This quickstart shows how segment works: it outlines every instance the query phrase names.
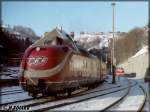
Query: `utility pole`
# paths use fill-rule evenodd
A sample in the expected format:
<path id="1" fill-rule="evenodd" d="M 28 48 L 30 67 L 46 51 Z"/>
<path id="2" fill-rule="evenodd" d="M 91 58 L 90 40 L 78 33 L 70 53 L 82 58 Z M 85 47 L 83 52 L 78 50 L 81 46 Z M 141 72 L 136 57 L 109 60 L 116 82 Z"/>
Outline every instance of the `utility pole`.
<path id="1" fill-rule="evenodd" d="M 113 77 L 112 80 L 112 84 L 115 84 L 116 80 L 115 79 L 114 66 L 114 9 L 116 4 L 114 3 L 110 4 L 112 5 L 113 11 L 113 26 L 112 24 L 113 33 L 112 46 L 112 58 L 111 56 L 112 60 L 111 65 L 112 63 L 111 67 L 112 65 L 112 71 L 111 69 Z"/>

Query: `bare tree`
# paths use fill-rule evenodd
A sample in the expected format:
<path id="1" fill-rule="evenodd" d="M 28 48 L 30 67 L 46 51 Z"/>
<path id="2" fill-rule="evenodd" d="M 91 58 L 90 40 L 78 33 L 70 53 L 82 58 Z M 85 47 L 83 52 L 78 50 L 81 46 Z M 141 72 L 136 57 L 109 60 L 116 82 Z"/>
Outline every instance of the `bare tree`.
<path id="1" fill-rule="evenodd" d="M 148 38 L 146 34 L 144 29 L 140 28 L 135 28 L 133 29 L 126 34 L 127 35 L 122 36 L 115 41 L 115 56 L 117 60 L 117 63 L 120 63 L 124 61 L 135 54 L 137 52 L 144 46 L 148 44 L 147 43 Z"/>

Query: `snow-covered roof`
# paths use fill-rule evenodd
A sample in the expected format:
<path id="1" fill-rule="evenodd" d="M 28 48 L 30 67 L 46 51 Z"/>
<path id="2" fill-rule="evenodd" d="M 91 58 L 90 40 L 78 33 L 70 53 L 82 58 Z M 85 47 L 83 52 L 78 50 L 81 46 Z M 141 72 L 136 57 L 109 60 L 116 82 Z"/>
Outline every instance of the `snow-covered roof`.
<path id="1" fill-rule="evenodd" d="M 18 35 L 22 35 L 18 32 L 14 31 L 13 34 Z"/>
<path id="2" fill-rule="evenodd" d="M 0 25 L 4 28 L 6 28 L 8 26 L 4 24 Z"/>
<path id="3" fill-rule="evenodd" d="M 133 56 L 130 58 L 134 58 L 138 56 L 148 52 L 148 46 L 145 46 Z"/>

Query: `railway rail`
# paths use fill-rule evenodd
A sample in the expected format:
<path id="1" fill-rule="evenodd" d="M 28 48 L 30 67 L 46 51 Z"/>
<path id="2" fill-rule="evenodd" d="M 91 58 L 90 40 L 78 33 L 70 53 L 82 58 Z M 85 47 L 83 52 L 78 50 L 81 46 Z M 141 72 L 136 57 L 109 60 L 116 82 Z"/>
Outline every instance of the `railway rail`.
<path id="1" fill-rule="evenodd" d="M 100 98 L 109 95 L 115 94 L 121 92 L 119 93 L 124 93 L 124 95 L 115 101 L 111 104 L 104 108 L 102 108 L 98 111 L 102 111 L 111 110 L 111 108 L 116 107 L 118 107 L 115 105 L 119 105 L 128 95 L 131 88 L 137 85 L 137 82 L 133 81 L 127 81 L 126 79 L 126 83 L 122 84 L 118 84 L 114 85 L 108 84 L 110 83 L 106 83 L 93 89 L 87 90 L 89 89 L 85 88 L 82 90 L 78 90 L 74 92 L 72 96 L 68 97 L 64 96 L 64 97 L 61 96 L 57 98 L 52 97 L 48 96 L 44 96 L 44 97 L 41 96 L 36 99 L 31 98 L 23 100 L 13 102 L 9 102 L 1 104 L 0 106 L 2 107 L 7 105 L 8 106 L 16 106 L 14 105 L 23 106 L 27 106 L 29 107 L 29 111 L 37 111 L 54 110 L 60 110 L 64 107 L 69 106 L 67 107 L 75 105 L 79 103 L 86 102 L 93 99 L 98 98 Z M 141 85 L 138 86 L 142 89 L 142 90 L 145 95 L 145 99 L 144 97 L 143 102 L 139 108 L 139 110 L 140 112 L 143 108 L 145 104 L 146 98 L 147 96 L 145 91 Z M 7 93 L 8 92 L 4 92 L 3 94 Z M 112 86 L 106 86 L 106 85 L 110 85 Z M 10 93 L 12 92 L 10 91 L 9 91 Z"/>
<path id="2" fill-rule="evenodd" d="M 135 99 L 135 103 L 133 97 L 132 99 L 132 102 L 134 102 L 133 106 L 132 104 L 132 109 L 126 110 L 127 111 L 135 111 L 139 112 L 146 111 L 144 109 L 145 103 L 146 105 L 147 94 L 144 88 L 139 84 L 137 84 L 139 83 L 135 81 L 136 83 L 135 85 L 130 87 L 130 92 L 129 90 L 126 95 L 124 95 L 121 99 L 116 102 L 115 102 L 107 107 L 108 108 L 106 108 L 102 111 L 124 111 L 124 109 L 127 109 L 125 105 L 123 107 L 123 102 L 130 102 L 130 100 L 128 100 L 132 98 L 129 98 L 130 97 L 132 93 L 130 93 L 131 91 L 132 88 L 133 90 L 133 87 L 137 86 L 136 90 L 137 89 L 140 90 L 144 97 L 140 99 L 140 102 L 137 102 L 137 98 Z"/>
<path id="3" fill-rule="evenodd" d="M 145 96 L 139 109 L 138 108 L 138 112 L 146 111 L 144 109 L 145 103 L 146 105 L 146 100 L 148 96 L 147 97 L 147 92 L 145 90 L 142 85 L 140 85 L 138 86 L 142 89 L 143 93 Z"/>
<path id="4" fill-rule="evenodd" d="M 37 110 L 34 108 L 37 107 L 41 106 L 41 107 L 50 103 L 52 105 L 46 108 L 40 108 L 41 111 L 42 110 L 52 109 L 54 108 L 63 106 L 76 103 L 88 100 L 96 97 L 101 96 L 108 94 L 109 94 L 123 90 L 128 88 L 128 86 L 124 86 L 119 84 L 119 85 L 114 86 L 113 84 L 112 87 L 103 88 L 102 90 L 102 87 L 100 87 L 96 89 L 96 88 L 82 93 L 75 95 L 71 96 L 70 98 L 58 100 L 54 99 L 47 98 L 41 99 L 36 99 L 28 101 L 20 102 L 12 104 L 9 105 L 16 105 L 20 104 L 18 105 L 30 106 L 30 110 L 35 110 L 33 111 Z M 39 108 L 37 109 L 38 111 L 39 109 Z M 125 85 L 127 84 L 126 82 Z M 102 94 L 97 94 L 100 93 Z M 89 96 L 90 94 L 90 98 Z"/>
<path id="5" fill-rule="evenodd" d="M 24 93 L 24 91 L 22 90 L 12 90 L 14 91 L 10 91 L 2 92 L 0 93 L 1 97 L 3 95 L 7 95 L 20 93 Z"/>
<path id="6" fill-rule="evenodd" d="M 13 93 L 15 93 L 15 91 L 18 95 L 18 93 L 22 93 L 23 96 L 24 93 L 28 94 L 26 92 L 22 92 L 24 91 L 20 88 L 12 87 L 14 88 L 8 88 L 5 90 L 6 89 L 2 89 L 1 94 L 2 101 L 0 105 L 5 105 L 14 104 L 18 103 L 16 104 L 22 104 L 22 102 L 26 102 L 33 101 L 38 99 L 39 100 L 42 98 L 47 99 L 49 99 L 49 97 L 44 96 L 43 98 L 40 94 L 37 98 L 37 99 L 34 99 L 30 97 L 29 99 L 27 96 L 27 98 L 20 100 L 22 99 L 19 100 L 13 99 L 10 101 L 6 100 L 8 101 L 6 102 L 7 101 L 3 102 L 3 98 L 4 96 L 7 97 L 7 96 L 4 95 L 8 95 L 9 98 L 9 94 L 10 96 L 11 94 L 13 98 L 14 97 L 17 96 L 16 94 Z M 113 85 L 110 86 L 112 87 L 107 87 L 109 83 L 108 82 L 102 85 L 104 86 L 102 90 L 101 88 L 101 85 L 99 86 L 101 90 L 102 91 L 113 88 L 117 88 L 117 87 L 121 86 L 121 84 Z M 87 88 L 82 89 L 76 90 L 75 93 L 74 91 L 71 97 L 75 97 L 74 96 L 83 92 L 87 91 L 87 90 Z M 67 98 L 65 95 L 65 97 L 63 96 L 59 96 L 56 98 L 60 99 Z M 88 91 L 89 93 L 91 90 Z M 95 90 L 91 88 L 93 90 L 91 91 Z"/>
<path id="7" fill-rule="evenodd" d="M 86 102 L 84 101 L 89 102 L 87 101 L 91 102 L 88 100 L 92 100 L 96 98 L 100 98 L 100 99 L 104 97 L 105 96 L 109 97 L 113 94 L 115 94 L 119 92 L 121 92 L 125 94 L 126 96 L 127 92 L 125 91 L 129 91 L 128 88 L 129 90 L 129 86 L 134 86 L 136 83 L 133 82 L 131 85 L 128 85 L 120 88 L 114 89 L 110 91 L 105 91 L 104 93 L 100 92 L 99 94 L 94 96 L 93 94 L 91 97 L 85 98 L 85 99 L 74 102 L 69 103 L 67 104 L 68 103 L 61 105 L 59 105 L 55 107 L 50 108 L 48 109 L 52 109 L 53 111 L 53 109 L 58 111 L 59 109 L 63 111 L 64 111 L 62 107 L 65 106 L 73 105 L 72 106 L 72 108 L 74 104 L 77 103 L 81 103 L 79 104 L 77 104 L 79 105 L 75 107 L 78 107 L 80 104 L 82 105 L 82 102 Z M 105 107 L 106 106 L 102 107 L 99 111 L 101 111 L 106 110 L 107 106 Z M 116 100 L 116 101 L 120 100 L 120 98 Z M 87 109 L 86 111 L 88 111 Z M 67 107 L 66 108 L 67 110 Z"/>

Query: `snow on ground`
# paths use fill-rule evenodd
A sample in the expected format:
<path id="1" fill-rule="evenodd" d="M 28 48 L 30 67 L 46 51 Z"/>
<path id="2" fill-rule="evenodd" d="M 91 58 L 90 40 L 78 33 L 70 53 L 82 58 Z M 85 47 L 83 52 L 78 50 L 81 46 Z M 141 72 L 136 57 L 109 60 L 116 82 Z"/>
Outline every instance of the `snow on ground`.
<path id="1" fill-rule="evenodd" d="M 146 90 L 148 96 L 150 93 L 148 92 L 149 90 L 148 91 L 149 86 L 148 88 L 148 83 L 145 83 L 141 84 L 144 89 L 145 90 Z M 144 107 L 144 110 L 148 112 L 149 108 L 150 103 L 149 105 L 148 101 L 148 97 L 147 95 L 146 103 Z"/>
<path id="2" fill-rule="evenodd" d="M 105 95 L 105 97 L 104 96 L 101 96 L 101 98 L 100 98 L 100 95 L 102 95 L 107 93 L 109 93 L 113 91 L 115 91 L 119 89 L 124 88 L 128 86 L 128 84 L 125 84 L 125 81 L 123 87 L 121 86 L 121 87 L 114 88 L 112 87 L 112 89 L 109 89 L 105 91 L 98 91 L 98 92 L 90 93 L 90 94 L 85 94 L 83 93 L 84 95 L 81 96 L 76 96 L 77 97 L 69 98 L 64 100 L 64 99 L 63 100 L 59 100 L 59 101 L 53 101 L 53 102 L 49 102 L 43 105 L 34 106 L 30 108 L 32 111 L 37 110 L 42 108 L 47 108 L 55 105 L 63 104 L 63 103 L 76 102 L 76 101 L 80 101 L 85 99 L 91 97 L 97 96 L 97 98 L 94 98 L 95 99 L 94 102 L 96 102 L 96 100 L 98 98 L 99 101 L 100 101 L 100 99 L 103 99 L 101 101 L 103 101 L 103 103 L 101 103 L 102 106 L 104 103 L 106 101 L 108 103 L 110 101 L 110 103 L 113 103 L 111 101 L 115 101 L 117 100 L 126 93 L 127 89 L 123 91 L 117 92 L 118 94 L 115 93 L 111 95 L 110 96 L 109 95 Z M 97 90 L 100 90 L 100 89 L 105 89 L 101 86 L 97 88 Z M 107 85 L 109 88 L 112 84 Z M 89 109 L 93 109 L 93 107 L 91 107 Z M 89 105 L 93 105 L 93 103 Z M 69 111 L 69 107 L 67 107 Z M 91 100 L 88 100 L 92 102 Z M 77 103 L 77 105 L 80 103 Z M 93 91 L 95 91 L 94 89 Z M 72 110 L 72 108 L 70 110 Z M 110 100 L 112 100 L 110 101 Z M 90 102 L 88 104 L 89 104 Z M 73 107 L 74 108 L 74 106 Z M 85 108 L 83 107 L 83 108 Z M 106 86 L 105 86 L 106 87 Z M 109 96 L 109 97 L 108 97 Z M 105 99 L 106 98 L 106 99 Z M 98 101 L 97 101 L 98 102 Z M 100 102 L 99 102 L 100 103 Z M 82 104 L 83 105 L 83 104 Z M 106 104 L 105 104 L 106 105 Z M 76 107 L 76 106 L 75 106 Z M 77 106 L 78 107 L 78 106 Z M 80 109 L 79 110 L 80 110 Z"/>
<path id="3" fill-rule="evenodd" d="M 59 110 L 60 111 L 69 111 L 67 110 L 76 111 L 92 111 L 90 110 L 94 111 L 98 110 L 102 110 L 113 103 L 118 100 L 127 93 L 127 88 L 126 90 L 120 91 L 119 92 L 106 95 L 99 97 L 94 98 L 87 101 L 85 101 L 74 104 L 69 105 L 62 107 L 54 109 L 52 110 L 57 111 Z"/>
<path id="4" fill-rule="evenodd" d="M 119 64 L 120 67 L 124 68 L 125 72 L 130 74 L 131 73 L 136 73 L 136 77 L 138 77 L 140 79 L 145 77 L 145 74 L 148 67 L 149 62 L 148 57 L 148 49 L 147 49 L 148 47 L 146 46 L 144 47 L 138 52 L 133 56 L 129 58 L 129 59 L 124 62 Z"/>
<path id="5" fill-rule="evenodd" d="M 111 111 L 125 111 L 123 110 L 130 111 L 138 111 L 138 110 L 143 102 L 144 98 L 144 96 L 143 91 L 138 87 L 140 86 L 135 86 L 134 88 L 133 86 L 129 92 L 128 96 L 125 98 L 121 104 L 116 106 L 117 107 L 109 110 Z M 139 100 L 136 99 L 141 99 Z"/>
<path id="6" fill-rule="evenodd" d="M 52 102 L 48 102 L 48 103 L 30 107 L 30 110 L 35 110 L 43 108 L 46 108 L 50 106 L 54 106 L 54 105 L 63 103 L 81 100 L 88 98 L 92 96 L 97 96 L 96 98 L 90 99 L 82 102 L 76 103 L 69 105 L 53 109 L 53 110 L 62 111 L 84 111 L 88 111 L 93 110 L 91 111 L 101 110 L 103 109 L 114 102 L 118 100 L 127 93 L 127 89 L 117 92 L 110 94 L 108 94 L 103 96 L 99 96 L 97 95 L 103 94 L 107 92 L 108 93 L 112 91 L 117 90 L 123 86 L 123 87 L 127 87 L 128 85 L 128 83 L 126 79 L 124 78 L 120 78 L 120 81 L 117 80 L 118 78 L 116 78 L 116 82 L 117 81 L 116 84 L 111 84 L 112 79 L 108 75 L 107 82 L 105 82 L 98 87 L 94 89 L 92 89 L 86 92 L 82 93 L 83 96 L 79 96 L 71 98 L 59 100 L 59 101 Z M 139 87 L 137 86 L 134 87 L 133 86 L 129 92 L 129 94 L 117 108 L 114 108 L 110 111 L 122 111 L 126 110 L 129 111 L 133 111 L 137 110 L 137 108 L 141 103 L 142 99 L 144 98 L 143 93 Z M 26 93 L 21 93 L 6 95 L 1 96 L 1 103 L 11 102 L 19 100 L 29 99 L 33 97 L 28 96 L 28 95 L 27 91 Z M 148 94 L 148 84 L 143 82 L 145 81 L 142 78 L 141 80 L 134 78 L 130 78 L 131 82 L 133 80 L 135 80 L 144 87 Z M 15 86 L 13 87 L 6 87 L 1 89 L 2 92 L 4 92 L 16 90 L 21 90 L 21 87 Z M 98 90 L 102 90 L 102 91 L 90 94 L 85 94 Z M 145 110 L 148 110 L 148 103 L 147 103 L 146 102 Z M 35 102 L 37 101 L 32 101 L 30 102 L 31 104 Z M 20 105 L 24 105 L 24 102 L 21 104 Z M 107 89 L 109 90 L 103 91 L 106 89 Z M 45 101 L 48 99 L 44 99 Z M 111 89 L 108 88 L 113 88 Z M 18 105 L 20 104 L 16 104 Z M 116 87 L 118 88 L 115 88 Z M 137 100 L 138 99 L 140 100 Z M 147 101 L 148 102 L 148 99 Z"/>
<path id="7" fill-rule="evenodd" d="M 1 74 L 0 79 L 14 79 L 18 78 L 19 74 L 19 67 L 6 67 L 4 72 L 2 72 L 1 71 L 0 76 Z"/>
<path id="8" fill-rule="evenodd" d="M 23 92 L 25 93 L 19 93 L 15 94 L 5 95 L 1 96 L 1 104 L 9 102 L 14 102 L 15 101 L 27 99 L 32 98 L 30 95 L 29 97 L 27 92 Z"/>
<path id="9" fill-rule="evenodd" d="M 10 70 L 19 71 L 20 68 L 18 67 L 6 67 L 7 70 Z"/>
<path id="10" fill-rule="evenodd" d="M 62 107 L 54 109 L 55 112 L 55 110 L 58 111 L 69 111 L 67 110 L 76 111 L 87 111 L 94 110 L 92 111 L 101 110 L 112 103 L 124 94 L 120 92 L 116 92 L 118 93 L 111 94 L 110 96 L 108 95 L 101 97 L 99 97 L 86 101 L 75 104 L 73 104 Z M 143 103 L 145 97 L 143 92 L 139 86 L 137 85 L 133 87 L 132 87 L 130 91 L 129 92 L 128 96 L 122 101 L 120 105 L 118 105 L 114 108 L 110 109 L 110 111 L 136 111 L 140 108 L 142 103 Z M 138 80 L 137 82 L 143 86 L 146 91 L 148 91 L 147 83 L 144 83 L 143 80 Z M 146 111 L 148 111 L 148 103 L 146 103 L 146 105 L 144 109 Z M 132 80 L 137 80 L 135 79 L 134 79 Z M 125 91 L 124 92 L 125 94 Z"/>
<path id="11" fill-rule="evenodd" d="M 125 78 L 120 78 L 120 82 L 117 81 L 116 84 L 113 84 L 111 83 L 112 79 L 110 80 L 109 78 L 109 84 L 108 82 L 101 85 L 96 88 L 93 89 L 85 92 L 82 94 L 93 92 L 91 91 L 102 90 L 113 88 L 112 89 L 116 87 L 119 87 L 120 85 L 120 87 L 128 84 L 128 81 L 126 80 L 123 79 Z"/>
<path id="12" fill-rule="evenodd" d="M 11 87 L 2 87 L 1 89 L 1 93 L 3 92 L 12 91 L 21 90 L 23 89 L 19 86 L 13 86 Z"/>
<path id="13" fill-rule="evenodd" d="M 130 78 L 128 79 L 137 81 L 137 83 L 143 87 L 147 94 L 148 96 L 150 93 L 147 91 L 149 91 L 148 88 L 148 83 L 145 82 L 143 78 L 140 78 L 140 79 L 137 77 L 133 78 Z M 145 107 L 144 105 L 144 110 L 148 112 L 149 108 L 148 98 L 147 96 Z M 137 95 L 135 94 L 138 94 L 138 90 L 134 91 L 133 91 L 132 95 L 133 94 Z M 136 101 L 135 100 L 135 102 L 136 102 Z M 134 106 L 134 105 L 133 104 L 133 106 Z M 134 96 L 134 95 L 133 95 L 133 96 Z"/>
<path id="14" fill-rule="evenodd" d="M 27 101 L 21 102 L 13 103 L 13 105 L 20 105 L 18 106 L 31 105 L 37 103 L 37 102 L 40 103 L 52 100 L 56 99 L 53 97 L 49 96 L 49 97 L 37 99 Z M 12 105 L 11 103 L 10 105 Z"/>
<path id="15" fill-rule="evenodd" d="M 133 56 L 130 58 L 134 58 L 138 56 L 148 52 L 148 46 L 145 46 Z"/>
<path id="16" fill-rule="evenodd" d="M 14 79 L 14 77 L 11 77 L 6 75 L 2 75 L 0 78 L 1 79 Z"/>

